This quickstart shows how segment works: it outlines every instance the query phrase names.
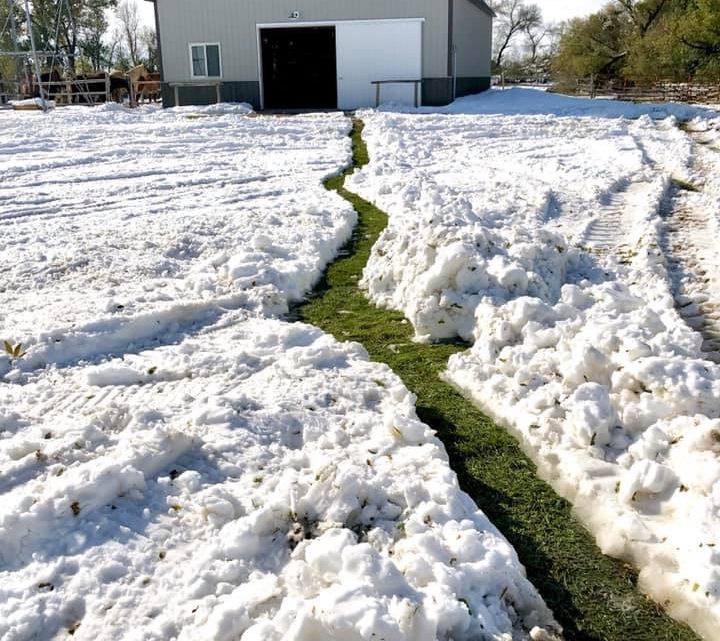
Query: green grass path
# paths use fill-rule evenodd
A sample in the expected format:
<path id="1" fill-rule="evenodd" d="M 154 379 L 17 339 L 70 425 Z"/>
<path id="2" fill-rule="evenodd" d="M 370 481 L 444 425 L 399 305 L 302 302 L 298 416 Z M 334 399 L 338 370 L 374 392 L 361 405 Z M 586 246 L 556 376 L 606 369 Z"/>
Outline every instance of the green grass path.
<path id="1" fill-rule="evenodd" d="M 330 179 L 325 185 L 353 204 L 359 215 L 359 223 L 344 255 L 331 265 L 311 297 L 293 310 L 293 318 L 315 325 L 341 340 L 362 342 L 373 360 L 388 364 L 417 396 L 417 415 L 438 432 L 446 448 L 462 487 L 514 545 L 530 578 L 554 612 L 568 640 L 657 641 L 698 639 L 687 627 L 670 619 L 659 607 L 636 590 L 636 573 L 621 562 L 602 555 L 591 537 L 572 516 L 570 505 L 536 476 L 534 464 L 522 453 L 517 442 L 439 377 L 451 355 L 468 347 L 461 344 L 420 345 L 412 342 L 413 329 L 401 313 L 375 308 L 357 286 L 372 247 L 388 221 L 386 214 L 343 187 L 345 175 L 353 171 L 353 167 L 342 176 Z M 355 121 L 352 137 L 355 168 L 368 163 L 367 151 L 362 139 L 362 122 Z"/>

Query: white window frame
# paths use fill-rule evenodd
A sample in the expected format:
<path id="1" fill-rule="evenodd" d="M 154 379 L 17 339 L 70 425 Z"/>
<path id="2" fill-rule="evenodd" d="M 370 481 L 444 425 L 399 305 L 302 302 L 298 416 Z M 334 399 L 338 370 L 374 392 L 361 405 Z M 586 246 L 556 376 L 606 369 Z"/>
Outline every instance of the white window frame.
<path id="1" fill-rule="evenodd" d="M 220 42 L 193 42 L 188 44 L 189 61 L 190 69 L 190 75 L 192 79 L 221 79 L 223 75 L 222 48 Z M 218 46 L 219 68 L 219 76 L 199 75 L 195 75 L 193 61 L 193 47 L 203 47 L 205 50 L 205 59 L 206 73 L 208 70 L 207 46 Z"/>

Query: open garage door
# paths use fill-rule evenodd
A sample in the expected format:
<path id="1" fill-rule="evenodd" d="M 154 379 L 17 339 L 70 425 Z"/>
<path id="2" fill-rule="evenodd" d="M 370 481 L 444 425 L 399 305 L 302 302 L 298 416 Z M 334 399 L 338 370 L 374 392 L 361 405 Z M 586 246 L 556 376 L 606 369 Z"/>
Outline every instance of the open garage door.
<path id="1" fill-rule="evenodd" d="M 392 80 L 419 80 L 422 76 L 422 19 L 405 20 L 387 20 L 348 22 L 339 22 L 336 27 L 337 49 L 338 105 L 341 109 L 375 106 L 375 89 L 371 83 L 375 81 Z M 392 101 L 414 104 L 414 86 L 410 84 L 399 85 L 383 85 L 381 97 L 383 102 Z"/>
<path id="2" fill-rule="evenodd" d="M 311 27 L 276 28 L 265 28 L 260 30 L 263 88 L 265 109 L 334 109 L 338 107 L 337 92 L 336 48 L 336 30 L 334 26 L 315 26 Z"/>

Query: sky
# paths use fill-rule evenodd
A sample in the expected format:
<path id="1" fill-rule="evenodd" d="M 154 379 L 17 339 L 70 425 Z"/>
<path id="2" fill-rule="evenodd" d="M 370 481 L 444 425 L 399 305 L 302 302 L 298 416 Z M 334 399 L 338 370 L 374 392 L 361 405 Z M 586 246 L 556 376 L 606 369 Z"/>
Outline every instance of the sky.
<path id="1" fill-rule="evenodd" d="M 606 4 L 608 0 L 534 0 L 542 9 L 544 18 L 548 22 L 558 22 L 575 17 L 587 15 L 596 11 Z M 152 3 L 141 0 L 137 0 L 144 23 L 150 25 L 154 25 L 153 8 Z"/>
<path id="2" fill-rule="evenodd" d="M 534 2 L 540 6 L 543 12 L 543 16 L 546 22 L 560 22 L 572 18 L 585 16 L 595 12 L 607 4 L 608 0 L 534 0 Z"/>

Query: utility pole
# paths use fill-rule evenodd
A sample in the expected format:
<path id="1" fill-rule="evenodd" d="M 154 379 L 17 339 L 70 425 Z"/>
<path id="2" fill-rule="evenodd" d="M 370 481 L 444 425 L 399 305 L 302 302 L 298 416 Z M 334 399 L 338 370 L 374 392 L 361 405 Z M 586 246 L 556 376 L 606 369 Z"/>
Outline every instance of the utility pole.
<path id="1" fill-rule="evenodd" d="M 35 73 L 40 95 L 41 102 L 41 106 L 44 112 L 47 112 L 48 106 L 45 97 L 45 91 L 42 85 L 41 73 L 35 44 L 34 33 L 29 6 L 29 0 L 24 0 L 24 4 L 29 36 L 30 37 L 31 51 L 34 64 Z"/>

